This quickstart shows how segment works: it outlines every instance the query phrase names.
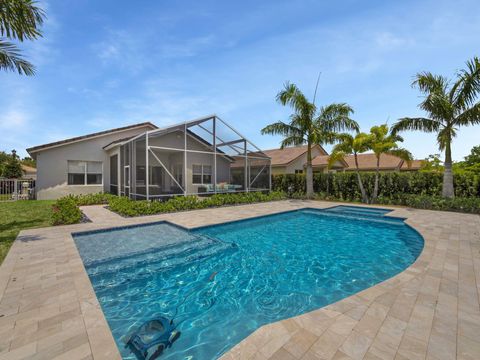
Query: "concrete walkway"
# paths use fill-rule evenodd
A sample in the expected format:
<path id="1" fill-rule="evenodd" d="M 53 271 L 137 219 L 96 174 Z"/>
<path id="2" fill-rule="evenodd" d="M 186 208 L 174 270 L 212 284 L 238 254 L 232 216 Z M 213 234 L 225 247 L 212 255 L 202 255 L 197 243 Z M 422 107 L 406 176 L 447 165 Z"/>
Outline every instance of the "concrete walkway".
<path id="1" fill-rule="evenodd" d="M 474 215 L 416 210 L 398 209 L 391 214 L 408 218 L 407 222 L 425 237 L 425 248 L 416 262 L 402 273 L 384 282 L 324 308 L 286 320 L 262 327 L 223 356 L 226 359 L 480 359 L 480 217 Z M 71 235 L 72 232 L 165 220 L 187 227 L 207 225 L 305 207 L 329 207 L 335 204 L 323 202 L 283 201 L 135 218 L 123 218 L 97 205 L 82 209 L 93 222 L 84 224 L 27 230 L 21 232 L 0 269 L 0 359 L 119 359 L 119 354 Z"/>

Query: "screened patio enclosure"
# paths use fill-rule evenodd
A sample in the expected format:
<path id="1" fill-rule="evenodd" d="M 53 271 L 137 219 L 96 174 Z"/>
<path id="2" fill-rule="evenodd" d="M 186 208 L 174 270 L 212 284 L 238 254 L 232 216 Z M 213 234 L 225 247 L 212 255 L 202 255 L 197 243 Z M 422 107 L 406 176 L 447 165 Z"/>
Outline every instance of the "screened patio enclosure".
<path id="1" fill-rule="evenodd" d="M 153 200 L 178 195 L 208 195 L 218 193 L 232 193 L 271 190 L 271 170 L 269 157 L 232 127 L 217 116 L 213 115 L 207 117 L 147 132 L 125 141 L 120 146 L 119 176 L 120 182 L 119 193 L 130 198 Z"/>

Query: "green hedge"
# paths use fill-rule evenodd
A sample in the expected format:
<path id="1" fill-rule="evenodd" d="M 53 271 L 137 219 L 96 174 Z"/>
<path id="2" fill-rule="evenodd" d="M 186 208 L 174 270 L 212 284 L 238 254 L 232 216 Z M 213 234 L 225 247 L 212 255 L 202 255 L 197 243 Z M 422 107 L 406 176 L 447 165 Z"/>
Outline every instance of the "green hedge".
<path id="1" fill-rule="evenodd" d="M 112 198 L 109 202 L 109 209 L 124 216 L 132 216 L 149 215 L 163 213 L 217 207 L 228 205 L 232 205 L 254 203 L 286 199 L 286 195 L 282 192 L 271 192 L 267 194 L 255 192 L 250 193 L 228 194 L 218 194 L 203 198 L 199 198 L 196 196 L 182 196 L 174 197 L 164 202 L 158 201 L 137 201 L 124 197 L 118 197 Z"/>
<path id="2" fill-rule="evenodd" d="M 135 201 L 125 197 L 120 197 L 109 194 L 92 194 L 75 196 L 71 195 L 59 199 L 52 207 L 52 218 L 51 223 L 54 225 L 60 225 L 73 224 L 81 222 L 83 215 L 78 206 L 101 204 L 108 204 L 109 209 L 124 216 L 130 216 L 149 215 L 161 213 L 173 212 L 229 205 L 243 204 L 278 200 L 285 199 L 287 194 L 280 192 L 271 192 L 267 194 L 256 192 L 249 193 L 227 194 L 218 194 L 205 198 L 201 199 L 196 196 L 182 196 L 174 197 L 166 201 Z"/>
<path id="3" fill-rule="evenodd" d="M 86 206 L 91 205 L 108 204 L 110 200 L 117 197 L 118 196 L 107 193 L 94 193 L 96 194 L 74 195 L 70 195 L 66 197 L 71 199 L 75 202 L 77 206 Z"/>
<path id="4" fill-rule="evenodd" d="M 391 198 L 382 197 L 378 199 L 378 204 L 393 205 L 401 205 L 415 208 L 424 209 L 449 211 L 464 212 L 469 213 L 480 214 L 480 198 L 472 197 L 467 198 L 461 197 L 456 197 L 452 199 L 449 199 L 438 196 L 419 195 L 401 194 Z"/>
<path id="5" fill-rule="evenodd" d="M 73 197 L 65 197 L 56 201 L 56 202 L 52 207 L 52 212 L 51 221 L 52 225 L 62 225 L 73 224 L 81 222 L 83 215 Z"/>
<path id="6" fill-rule="evenodd" d="M 440 196 L 442 188 L 442 174 L 433 172 L 382 172 L 379 178 L 379 197 L 392 198 L 400 194 L 424 195 L 433 196 Z M 361 199 L 361 195 L 358 188 L 357 176 L 355 172 L 341 172 L 343 173 L 321 174 L 314 174 L 314 191 L 318 193 L 325 193 L 337 199 L 349 201 L 357 201 Z M 454 178 L 456 196 L 465 198 L 472 197 L 480 197 L 480 176 L 473 174 L 456 174 Z M 286 175 L 274 175 L 272 178 L 272 190 L 279 191 L 301 193 L 305 193 L 305 174 L 298 175 L 288 174 Z M 368 194 L 373 192 L 375 174 L 372 172 L 360 173 Z"/>

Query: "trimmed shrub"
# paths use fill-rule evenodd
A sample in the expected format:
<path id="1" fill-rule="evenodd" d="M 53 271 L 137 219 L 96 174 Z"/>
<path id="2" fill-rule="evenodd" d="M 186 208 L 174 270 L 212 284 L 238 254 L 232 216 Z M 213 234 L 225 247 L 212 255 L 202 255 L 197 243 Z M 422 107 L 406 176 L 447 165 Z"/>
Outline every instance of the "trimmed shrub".
<path id="1" fill-rule="evenodd" d="M 147 201 L 145 200 L 137 201 L 124 197 L 115 197 L 109 200 L 109 209 L 121 215 L 130 217 L 137 216 L 199 209 L 217 207 L 228 205 L 232 205 L 272 201 L 285 199 L 286 195 L 282 192 L 272 192 L 265 194 L 258 192 L 250 192 L 252 193 L 226 194 L 216 194 L 206 198 L 201 199 L 196 196 L 182 196 L 174 197 L 166 201 Z"/>
<path id="2" fill-rule="evenodd" d="M 62 225 L 73 224 L 81 222 L 83 216 L 75 201 L 72 197 L 65 197 L 56 201 L 56 202 L 52 207 L 52 214 L 51 221 L 52 225 Z"/>
<path id="3" fill-rule="evenodd" d="M 97 193 L 93 194 L 75 195 L 70 195 L 66 197 L 73 199 L 77 205 L 78 206 L 85 206 L 92 205 L 107 204 L 112 198 L 116 198 L 118 196 L 107 193 Z"/>

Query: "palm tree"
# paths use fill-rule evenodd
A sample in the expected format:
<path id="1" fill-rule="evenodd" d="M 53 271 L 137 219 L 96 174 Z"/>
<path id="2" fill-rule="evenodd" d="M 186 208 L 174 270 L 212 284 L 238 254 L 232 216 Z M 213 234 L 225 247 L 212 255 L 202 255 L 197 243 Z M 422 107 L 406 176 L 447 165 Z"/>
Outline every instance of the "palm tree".
<path id="1" fill-rule="evenodd" d="M 480 103 L 477 98 L 480 91 L 480 59 L 476 57 L 466 63 L 466 69 L 458 71 L 453 85 L 446 77 L 426 72 L 417 74 L 412 86 L 418 88 L 425 97 L 419 106 L 423 110 L 428 114 L 428 118 L 420 117 L 411 118 L 407 117 L 399 119 L 393 126 L 392 131 L 396 133 L 407 130 L 418 130 L 430 133 L 436 133 L 437 141 L 440 151 L 445 151 L 444 171 L 442 195 L 449 198 L 454 198 L 451 145 L 453 139 L 456 135 L 459 127 L 471 125 L 480 124 Z"/>
<path id="2" fill-rule="evenodd" d="M 13 40 L 21 42 L 25 40 L 34 40 L 42 36 L 41 32 L 39 28 L 43 23 L 45 16 L 43 10 L 36 6 L 37 2 L 33 0 L 1 0 L 0 5 L 0 70 L 16 71 L 20 74 L 31 76 L 35 74 L 35 69 L 33 65 L 22 57 L 20 50 L 15 44 L 6 40 Z"/>
<path id="3" fill-rule="evenodd" d="M 361 193 L 363 203 L 368 203 L 368 197 L 365 190 L 362 179 L 360 175 L 359 167 L 358 162 L 358 154 L 369 150 L 369 135 L 362 133 L 357 133 L 354 137 L 350 134 L 340 134 L 336 137 L 340 142 L 334 146 L 330 155 L 329 160 L 328 167 L 330 168 L 336 161 L 343 160 L 347 155 L 351 155 L 353 154 L 355 162 L 357 178 L 360 191 Z"/>
<path id="4" fill-rule="evenodd" d="M 376 159 L 376 167 L 374 189 L 372 197 L 372 204 L 376 201 L 378 194 L 380 158 L 382 154 L 387 154 L 395 156 L 407 162 L 409 167 L 412 159 L 411 153 L 407 150 L 398 146 L 397 142 L 403 142 L 403 138 L 396 134 L 389 132 L 389 127 L 385 124 L 378 126 L 373 126 L 370 131 L 368 145 L 370 149 L 374 152 Z"/>
<path id="5" fill-rule="evenodd" d="M 284 89 L 277 94 L 276 99 L 280 104 L 291 106 L 294 112 L 290 117 L 289 123 L 281 121 L 276 122 L 265 127 L 261 130 L 261 134 L 282 135 L 284 138 L 280 145 L 282 149 L 286 147 L 307 144 L 306 191 L 307 198 L 313 197 L 312 145 L 320 144 L 334 143 L 337 132 L 347 130 L 354 130 L 358 131 L 359 127 L 357 123 L 349 117 L 354 112 L 350 106 L 344 103 L 336 103 L 324 106 L 317 110 L 314 101 L 310 102 L 297 86 L 288 82 L 284 85 Z"/>

